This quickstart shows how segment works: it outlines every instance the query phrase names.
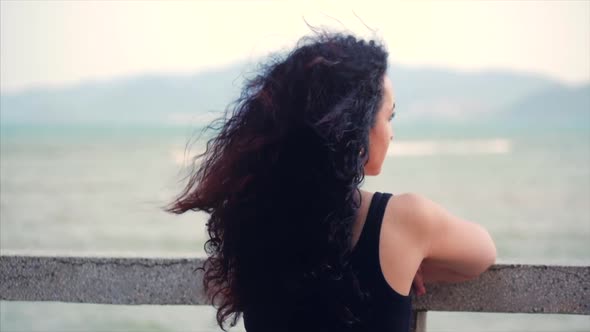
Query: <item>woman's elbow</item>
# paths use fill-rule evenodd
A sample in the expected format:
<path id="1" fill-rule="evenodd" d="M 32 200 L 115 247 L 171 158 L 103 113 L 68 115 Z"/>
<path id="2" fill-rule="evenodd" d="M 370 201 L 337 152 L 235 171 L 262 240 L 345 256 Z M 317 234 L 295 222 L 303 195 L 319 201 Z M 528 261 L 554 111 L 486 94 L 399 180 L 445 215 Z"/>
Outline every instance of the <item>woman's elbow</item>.
<path id="1" fill-rule="evenodd" d="M 488 235 L 490 239 L 490 245 L 488 257 L 488 265 L 486 269 L 486 270 L 490 267 L 496 263 L 497 255 L 497 249 L 491 237 L 488 232 Z"/>
<path id="2" fill-rule="evenodd" d="M 478 276 L 489 269 L 489 268 L 495 264 L 497 257 L 497 249 L 493 240 L 488 231 L 484 229 L 485 234 L 484 238 L 487 240 L 481 242 L 483 243 L 480 259 L 479 267 L 472 276 L 474 278 Z"/>

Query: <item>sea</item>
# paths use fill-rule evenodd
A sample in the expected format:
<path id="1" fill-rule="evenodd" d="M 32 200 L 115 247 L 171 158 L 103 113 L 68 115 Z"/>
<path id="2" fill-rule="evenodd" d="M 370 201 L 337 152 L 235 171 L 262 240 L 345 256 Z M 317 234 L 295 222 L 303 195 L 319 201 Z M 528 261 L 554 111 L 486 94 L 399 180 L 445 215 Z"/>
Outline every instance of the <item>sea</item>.
<path id="1" fill-rule="evenodd" d="M 0 254 L 5 255 L 44 255 L 130 257 L 203 257 L 206 213 L 190 212 L 179 216 L 166 213 L 161 209 L 182 190 L 191 162 L 191 156 L 202 151 L 208 133 L 201 135 L 199 126 L 6 126 L 0 127 Z M 498 263 L 570 265 L 590 265 L 590 124 L 568 128 L 528 125 L 505 127 L 461 124 L 445 126 L 410 126 L 395 128 L 395 135 L 380 175 L 365 178 L 362 189 L 399 194 L 409 192 L 419 193 L 442 205 L 453 214 L 485 226 L 494 238 L 498 251 Z M 215 323 L 215 309 L 208 306 L 135 306 L 34 302 L 0 301 L 0 332 L 32 331 L 63 332 L 72 331 L 178 331 L 205 332 L 222 331 Z M 524 331 L 557 332 L 590 331 L 590 316 L 542 314 L 511 314 L 428 312 L 427 331 L 511 332 Z M 241 321 L 229 331 L 245 331 Z"/>

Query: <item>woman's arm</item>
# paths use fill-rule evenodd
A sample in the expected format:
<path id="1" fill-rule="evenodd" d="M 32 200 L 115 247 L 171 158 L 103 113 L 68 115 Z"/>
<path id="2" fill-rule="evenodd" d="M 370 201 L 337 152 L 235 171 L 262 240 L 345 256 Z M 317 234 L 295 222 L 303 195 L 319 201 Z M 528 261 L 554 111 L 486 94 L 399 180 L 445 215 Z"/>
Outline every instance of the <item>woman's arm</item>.
<path id="1" fill-rule="evenodd" d="M 419 270 L 421 275 L 422 281 L 425 283 L 455 282 L 467 281 L 472 279 L 475 277 L 472 275 L 465 275 L 458 272 L 454 271 L 443 265 L 437 264 L 427 259 L 422 262 Z"/>
<path id="2" fill-rule="evenodd" d="M 421 252 L 422 260 L 420 271 L 425 282 L 455 282 L 473 279 L 486 270 L 496 261 L 496 247 L 488 232 L 481 226 L 454 216 L 439 205 L 424 197 L 414 194 L 405 194 L 398 196 L 398 205 L 402 210 L 397 213 L 402 222 L 408 230 L 408 234 L 413 238 L 417 246 L 417 250 Z"/>
<path id="3" fill-rule="evenodd" d="M 466 281 L 472 279 L 472 277 L 463 275 L 449 269 L 443 266 L 441 266 L 427 260 L 423 260 L 415 275 L 412 283 L 412 287 L 418 296 L 424 295 L 426 291 L 425 283 L 457 282 Z"/>

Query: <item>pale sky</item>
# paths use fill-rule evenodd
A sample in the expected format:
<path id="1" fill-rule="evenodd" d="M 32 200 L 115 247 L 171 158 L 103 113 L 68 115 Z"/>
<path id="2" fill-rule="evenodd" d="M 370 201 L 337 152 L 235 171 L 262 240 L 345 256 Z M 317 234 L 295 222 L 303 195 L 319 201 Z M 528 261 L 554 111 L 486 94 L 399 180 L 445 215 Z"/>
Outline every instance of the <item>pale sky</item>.
<path id="1" fill-rule="evenodd" d="M 302 18 L 314 25 L 342 29 L 340 22 L 349 30 L 361 36 L 370 36 L 369 30 L 356 18 L 355 13 L 386 42 L 392 63 L 411 66 L 435 66 L 467 71 L 502 69 L 541 74 L 566 83 L 590 82 L 590 1 L 368 1 L 151 1 L 18 1 L 0 0 L 0 92 L 9 93 L 37 86 L 75 84 L 80 81 L 101 80 L 143 74 L 191 74 L 203 69 L 223 66 L 239 60 L 255 61 L 258 56 L 293 45 L 300 36 L 310 33 Z"/>

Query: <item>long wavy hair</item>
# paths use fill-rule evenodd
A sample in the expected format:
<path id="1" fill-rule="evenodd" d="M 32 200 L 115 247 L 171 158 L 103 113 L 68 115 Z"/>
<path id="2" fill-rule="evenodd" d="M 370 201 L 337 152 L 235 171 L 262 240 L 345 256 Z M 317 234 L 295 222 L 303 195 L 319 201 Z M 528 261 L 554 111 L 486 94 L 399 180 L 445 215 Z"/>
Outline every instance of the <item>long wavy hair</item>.
<path id="1" fill-rule="evenodd" d="M 352 228 L 360 202 L 359 186 L 364 181 L 364 166 L 369 158 L 369 135 L 382 101 L 383 78 L 386 73 L 388 53 L 382 43 L 372 40 L 368 42 L 351 35 L 323 31 L 302 38 L 291 52 L 272 55 L 252 78 L 247 79 L 239 98 L 226 109 L 225 115 L 207 126 L 218 131 L 206 144 L 206 150 L 194 159 L 199 162 L 183 191 L 165 210 L 179 215 L 189 210 L 207 212 L 210 216 L 206 225 L 209 237 L 204 247 L 208 257 L 203 266 L 203 285 L 211 301 L 217 308 L 217 322 L 222 329 L 236 324 L 242 313 L 255 310 L 260 306 L 290 331 L 295 331 L 309 319 L 325 321 L 332 331 L 338 326 L 349 326 L 358 321 L 358 310 L 352 305 L 365 297 L 350 264 Z"/>

